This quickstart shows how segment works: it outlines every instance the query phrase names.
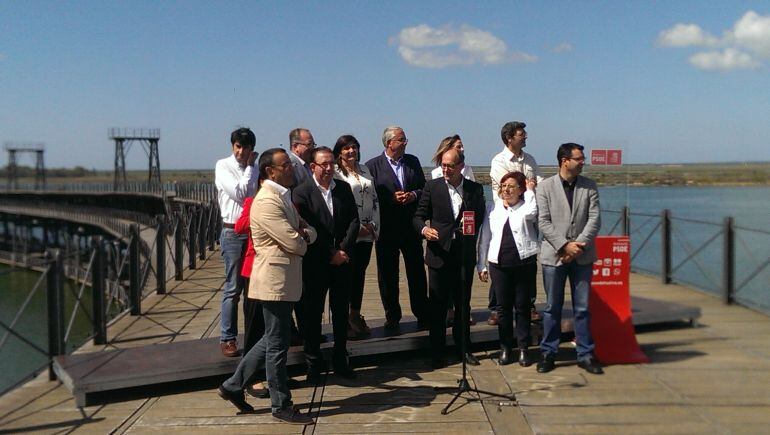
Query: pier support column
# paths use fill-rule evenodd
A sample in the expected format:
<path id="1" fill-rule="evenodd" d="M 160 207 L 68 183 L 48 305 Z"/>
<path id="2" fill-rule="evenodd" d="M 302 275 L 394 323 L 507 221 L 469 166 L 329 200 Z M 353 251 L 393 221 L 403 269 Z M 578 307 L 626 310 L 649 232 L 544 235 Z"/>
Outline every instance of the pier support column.
<path id="1" fill-rule="evenodd" d="M 726 217 L 724 220 L 724 228 L 723 232 L 724 238 L 723 261 L 723 296 L 725 304 L 731 304 L 734 302 L 735 282 L 735 245 L 734 222 L 732 217 Z"/>
<path id="2" fill-rule="evenodd" d="M 204 261 L 206 258 L 206 230 L 208 226 L 209 216 L 209 208 L 204 205 L 198 208 L 199 212 L 199 217 L 197 223 L 196 239 L 198 243 L 198 250 L 199 260 Z"/>
<path id="3" fill-rule="evenodd" d="M 165 216 L 161 217 L 157 218 L 156 244 L 156 294 L 166 294 L 166 231 Z"/>
<path id="4" fill-rule="evenodd" d="M 621 223 L 622 227 L 622 234 L 625 236 L 630 236 L 631 231 L 630 228 L 630 208 L 627 206 L 623 206 L 621 213 L 622 213 L 621 217 L 622 221 Z"/>
<path id="5" fill-rule="evenodd" d="M 54 357 L 65 353 L 64 330 L 64 295 L 63 291 L 64 273 L 62 258 L 60 251 L 57 249 L 48 251 L 48 257 L 50 261 L 49 269 L 46 277 L 47 281 L 47 306 L 48 328 L 48 348 L 50 360 L 49 363 L 49 380 L 56 380 L 56 374 L 54 373 L 52 361 Z"/>
<path id="6" fill-rule="evenodd" d="M 175 280 L 179 281 L 183 279 L 183 268 L 184 246 L 184 240 L 183 236 L 184 232 L 184 221 L 182 213 L 179 212 L 174 215 L 176 220 L 174 238 Z"/>
<path id="7" fill-rule="evenodd" d="M 189 257 L 188 260 L 188 266 L 190 270 L 195 270 L 197 267 L 197 257 L 196 253 L 197 241 L 197 230 L 198 214 L 197 207 L 191 207 L 191 211 L 187 214 L 189 221 L 189 225 L 187 234 L 188 250 Z"/>
<path id="8" fill-rule="evenodd" d="M 661 274 L 663 283 L 668 284 L 672 282 L 671 275 L 672 264 L 671 247 L 671 231 L 670 210 L 664 209 L 661 213 L 661 237 L 662 235 L 661 245 L 662 253 L 661 251 L 662 267 Z"/>
<path id="9" fill-rule="evenodd" d="M 101 236 L 93 236 L 91 240 L 91 246 L 95 253 L 92 268 L 92 301 L 93 323 L 93 344 L 99 345 L 107 343 L 107 336 L 106 332 L 107 328 L 105 297 L 105 287 L 106 269 L 107 263 L 102 238 Z"/>
<path id="10" fill-rule="evenodd" d="M 140 236 L 138 224 L 131 224 L 129 232 L 130 236 L 129 247 L 129 289 L 130 315 L 141 315 L 141 300 L 140 277 L 140 254 L 139 250 Z"/>

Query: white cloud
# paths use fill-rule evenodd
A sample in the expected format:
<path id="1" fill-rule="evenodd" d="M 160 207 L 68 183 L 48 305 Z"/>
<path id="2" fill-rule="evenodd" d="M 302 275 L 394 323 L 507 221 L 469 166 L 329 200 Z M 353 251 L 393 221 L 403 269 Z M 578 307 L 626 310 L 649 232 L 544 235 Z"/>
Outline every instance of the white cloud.
<path id="1" fill-rule="evenodd" d="M 700 52 L 693 55 L 689 58 L 689 62 L 694 66 L 699 69 L 711 71 L 727 71 L 743 69 L 756 69 L 762 65 L 748 54 L 732 48 L 727 48 L 722 51 L 714 51 Z"/>
<path id="2" fill-rule="evenodd" d="M 521 52 L 509 52 L 505 42 L 488 32 L 466 25 L 462 25 L 458 28 L 450 25 L 434 28 L 425 24 L 402 29 L 394 40 L 398 45 L 398 51 L 403 60 L 411 65 L 424 68 L 442 68 L 457 65 L 464 65 L 481 64 L 486 65 L 510 62 L 534 62 L 538 60 L 536 56 Z"/>
<path id="3" fill-rule="evenodd" d="M 573 51 L 574 48 L 573 45 L 567 42 L 563 42 L 550 49 L 551 52 L 556 53 L 564 53 Z"/>
<path id="4" fill-rule="evenodd" d="M 765 16 L 761 16 L 753 11 L 748 11 L 744 16 L 735 23 L 733 30 L 729 35 L 727 39 L 735 42 L 735 44 L 746 48 L 765 58 L 770 58 L 770 15 Z"/>
<path id="5" fill-rule="evenodd" d="M 698 69 L 714 71 L 726 71 L 746 69 L 757 69 L 763 65 L 761 60 L 770 59 L 770 15 L 762 16 L 753 11 L 748 11 L 739 19 L 735 22 L 732 29 L 725 30 L 722 37 L 718 38 L 705 31 L 696 24 L 687 24 L 679 23 L 670 28 L 660 32 L 656 42 L 659 46 L 668 47 L 706 47 L 720 50 L 701 51 L 689 56 L 689 63 Z"/>
<path id="6" fill-rule="evenodd" d="M 679 23 L 670 28 L 660 32 L 657 39 L 657 44 L 661 46 L 668 47 L 706 46 L 714 46 L 718 44 L 719 40 L 705 31 L 695 24 L 685 24 Z"/>

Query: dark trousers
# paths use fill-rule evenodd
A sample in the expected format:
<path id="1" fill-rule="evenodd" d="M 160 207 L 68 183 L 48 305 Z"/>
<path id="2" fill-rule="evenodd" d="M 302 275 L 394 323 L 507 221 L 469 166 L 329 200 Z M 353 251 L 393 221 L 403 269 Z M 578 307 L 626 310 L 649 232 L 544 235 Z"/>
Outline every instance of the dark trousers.
<path id="1" fill-rule="evenodd" d="M 514 307 L 515 311 L 516 340 L 519 348 L 525 348 L 529 346 L 530 338 L 530 329 L 531 316 L 530 297 L 532 290 L 536 285 L 536 262 L 523 265 L 510 267 L 500 267 L 493 263 L 489 263 L 489 271 L 492 285 L 496 293 L 496 299 L 500 304 L 498 323 L 498 329 L 501 345 L 513 347 L 514 329 Z"/>
<path id="2" fill-rule="evenodd" d="M 491 283 L 489 290 L 489 300 L 488 309 L 492 312 L 497 312 L 499 313 L 502 309 L 502 303 L 498 301 L 496 291 L 494 287 L 494 282 Z M 529 301 L 530 309 L 534 309 L 536 301 L 536 296 L 537 290 L 536 286 L 532 286 L 530 290 L 529 297 Z"/>
<path id="3" fill-rule="evenodd" d="M 464 337 L 469 338 L 466 342 L 466 352 L 470 343 L 470 327 L 468 322 L 470 311 L 471 286 L 473 278 L 474 269 L 472 264 L 467 263 L 465 267 L 465 284 L 463 289 L 461 274 L 461 249 L 459 241 L 454 241 L 451 246 L 450 251 L 444 259 L 444 265 L 439 268 L 428 267 L 429 287 L 430 294 L 429 299 L 430 313 L 430 349 L 433 357 L 439 357 L 443 354 L 446 342 L 446 330 L 447 308 L 449 301 L 453 301 L 456 311 L 452 329 L 453 338 L 459 355 L 463 333 L 461 328 L 465 328 Z M 460 307 L 464 307 L 464 313 L 460 311 Z"/>
<path id="4" fill-rule="evenodd" d="M 321 324 L 324 305 L 327 293 L 329 293 L 334 339 L 333 361 L 336 366 L 340 364 L 347 365 L 346 347 L 349 312 L 349 293 L 351 272 L 349 263 L 338 266 L 329 266 L 322 268 L 315 268 L 304 275 L 305 282 L 302 300 L 304 323 L 303 329 L 304 337 L 304 351 L 309 372 L 325 370 L 325 366 L 320 348 Z"/>
<path id="5" fill-rule="evenodd" d="M 245 328 L 244 335 L 244 347 L 243 354 L 247 353 L 259 340 L 263 336 L 265 328 L 264 321 L 264 317 L 261 304 L 259 300 L 253 299 L 246 297 L 244 301 L 243 310 L 244 308 L 244 324 Z M 248 289 L 248 280 L 246 289 Z"/>
<path id="6" fill-rule="evenodd" d="M 356 310 L 360 310 L 362 305 L 363 294 L 366 271 L 369 264 L 373 247 L 373 242 L 359 242 L 355 244 L 353 256 L 351 260 L 352 266 L 351 265 L 352 278 L 350 296 L 350 308 Z"/>
<path id="7" fill-rule="evenodd" d="M 408 283 L 411 311 L 418 320 L 427 320 L 427 285 L 425 273 L 422 241 L 411 228 L 406 228 L 399 234 L 391 234 L 381 237 L 375 244 L 377 258 L 379 290 L 385 313 L 386 320 L 398 322 L 402 316 L 402 311 L 399 302 L 399 251 L 403 255 Z"/>

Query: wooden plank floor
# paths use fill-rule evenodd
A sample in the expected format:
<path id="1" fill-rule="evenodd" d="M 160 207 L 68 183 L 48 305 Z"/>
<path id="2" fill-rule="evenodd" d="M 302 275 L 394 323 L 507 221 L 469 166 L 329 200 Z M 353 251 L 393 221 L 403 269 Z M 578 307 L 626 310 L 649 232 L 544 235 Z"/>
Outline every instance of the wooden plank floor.
<path id="1" fill-rule="evenodd" d="M 618 433 L 765 433 L 770 423 L 770 318 L 742 307 L 722 305 L 718 299 L 678 285 L 662 286 L 656 279 L 633 274 L 633 295 L 696 306 L 703 312 L 698 328 L 683 324 L 644 330 L 637 337 L 653 363 L 607 367 L 605 376 L 591 376 L 574 366 L 574 350 L 564 343 L 557 370 L 546 375 L 537 374 L 534 367 L 498 366 L 492 362 L 495 351 L 478 353 L 483 365 L 470 369 L 470 383 L 484 390 L 516 395 L 519 407 L 495 398 L 467 402 L 461 398 L 446 417 L 439 412 L 451 398 L 461 371 L 458 364 L 436 372 L 428 369 L 420 355 L 403 354 L 364 361 L 357 368 L 360 378 L 348 383 L 329 375 L 320 387 L 293 390 L 295 403 L 314 416 L 317 424 L 304 428 L 277 423 L 270 418 L 267 400 L 248 399 L 258 410 L 257 414 L 236 416 L 233 407 L 216 396 L 217 378 L 106 398 L 107 403 L 78 409 L 69 391 L 57 382 L 49 382 L 45 373 L 0 398 L 0 432 L 79 433 L 314 433 Z M 109 328 L 109 346 L 85 345 L 79 352 L 124 348 L 218 336 L 219 292 L 222 282 L 221 256 L 215 252 L 198 270 L 185 273 L 186 281 L 169 283 L 167 295 L 148 297 L 143 303 L 144 317 L 122 317 Z M 370 320 L 382 316 L 373 264 L 365 289 L 363 314 Z M 486 304 L 487 287 L 476 282 L 471 306 L 482 309 Z M 410 311 L 402 293 L 405 315 Z"/>

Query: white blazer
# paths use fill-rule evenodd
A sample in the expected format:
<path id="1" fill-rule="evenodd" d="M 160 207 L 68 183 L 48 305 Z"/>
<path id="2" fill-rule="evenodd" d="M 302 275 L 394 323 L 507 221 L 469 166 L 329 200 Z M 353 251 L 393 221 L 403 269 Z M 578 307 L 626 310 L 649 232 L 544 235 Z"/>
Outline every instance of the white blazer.
<path id="1" fill-rule="evenodd" d="M 537 224 L 538 210 L 534 192 L 527 190 L 524 194 L 524 200 L 506 209 L 502 201 L 487 206 L 487 216 L 482 226 L 479 241 L 477 267 L 478 273 L 487 269 L 487 262 L 498 264 L 498 259 L 504 226 L 507 221 L 511 230 L 520 258 L 524 259 L 536 255 L 539 251 L 539 246 Z"/>

